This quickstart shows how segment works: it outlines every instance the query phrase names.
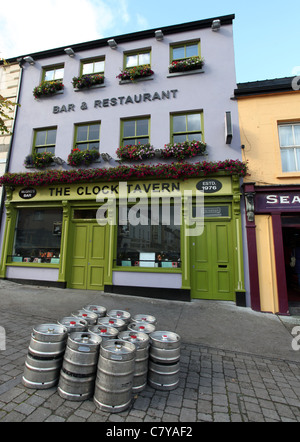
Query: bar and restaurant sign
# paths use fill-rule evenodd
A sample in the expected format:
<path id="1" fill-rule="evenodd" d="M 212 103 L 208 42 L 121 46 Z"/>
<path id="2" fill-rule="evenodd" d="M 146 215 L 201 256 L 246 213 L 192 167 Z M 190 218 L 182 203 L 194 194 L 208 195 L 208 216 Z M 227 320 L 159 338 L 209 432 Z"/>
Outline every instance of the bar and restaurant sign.
<path id="1" fill-rule="evenodd" d="M 263 213 L 277 211 L 286 212 L 290 211 L 291 212 L 300 210 L 300 191 L 285 191 L 279 192 L 257 192 L 255 196 L 255 213 Z"/>

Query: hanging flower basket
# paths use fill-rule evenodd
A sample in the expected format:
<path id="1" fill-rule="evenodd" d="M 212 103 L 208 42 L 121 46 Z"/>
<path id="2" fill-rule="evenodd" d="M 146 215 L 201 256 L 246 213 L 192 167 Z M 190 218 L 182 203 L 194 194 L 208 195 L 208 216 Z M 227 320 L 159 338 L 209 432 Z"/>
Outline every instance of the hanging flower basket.
<path id="1" fill-rule="evenodd" d="M 40 85 L 34 88 L 33 93 L 34 97 L 37 98 L 51 96 L 64 89 L 64 84 L 60 81 L 43 81 Z"/>
<path id="2" fill-rule="evenodd" d="M 199 141 L 194 140 L 190 142 L 186 141 L 181 143 L 170 143 L 165 145 L 161 152 L 161 158 L 171 158 L 173 157 L 180 161 L 184 160 L 186 158 L 190 158 L 196 156 L 202 155 L 206 155 L 206 143 Z"/>
<path id="3" fill-rule="evenodd" d="M 54 154 L 49 152 L 45 152 L 41 153 L 36 153 L 26 156 L 24 163 L 25 167 L 39 168 L 40 169 L 45 168 L 52 164 L 54 160 Z"/>
<path id="4" fill-rule="evenodd" d="M 104 83 L 104 76 L 99 74 L 93 74 L 89 75 L 84 75 L 77 77 L 73 77 L 73 79 L 72 84 L 74 88 L 81 89 L 86 89 L 96 85 L 99 85 Z"/>
<path id="5" fill-rule="evenodd" d="M 131 145 L 121 146 L 117 149 L 116 153 L 119 159 L 123 161 L 137 161 L 154 158 L 153 157 L 155 156 L 155 151 L 153 147 L 148 143 L 149 144 L 145 144 Z"/>
<path id="6" fill-rule="evenodd" d="M 99 152 L 96 150 L 88 150 L 82 151 L 78 148 L 74 148 L 69 155 L 67 161 L 68 165 L 75 167 L 78 167 L 83 165 L 87 166 L 91 164 L 97 160 L 100 156 Z"/>
<path id="7" fill-rule="evenodd" d="M 151 69 L 150 65 L 145 65 L 141 66 L 137 66 L 132 68 L 128 68 L 121 72 L 117 77 L 118 78 L 123 81 L 123 80 L 127 80 L 134 81 L 140 78 L 147 77 L 148 77 L 154 74 L 153 70 Z"/>
<path id="8" fill-rule="evenodd" d="M 187 59 L 183 60 L 173 61 L 169 67 L 169 73 L 184 72 L 193 70 L 202 69 L 202 68 L 204 64 L 204 60 L 202 57 L 194 56 L 196 57 L 191 57 Z"/>

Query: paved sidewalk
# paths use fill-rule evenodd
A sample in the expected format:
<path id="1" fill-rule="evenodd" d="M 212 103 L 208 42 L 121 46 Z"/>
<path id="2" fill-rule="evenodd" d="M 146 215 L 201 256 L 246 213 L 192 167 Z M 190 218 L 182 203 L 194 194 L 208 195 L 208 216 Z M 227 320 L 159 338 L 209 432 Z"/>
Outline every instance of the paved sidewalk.
<path id="1" fill-rule="evenodd" d="M 292 349 L 292 329 L 300 323 L 300 316 L 284 317 L 256 313 L 248 309 L 239 308 L 231 303 L 212 303 L 205 301 L 186 303 L 126 297 L 92 292 L 64 290 L 50 288 L 23 286 L 4 281 L 0 281 L 0 326 L 4 327 L 6 335 L 6 350 L 0 352 L 0 422 L 82 422 L 133 423 L 163 423 L 228 422 L 296 422 L 300 421 L 300 352 Z M 132 314 L 141 313 L 153 314 L 158 320 L 158 328 L 175 331 L 182 336 L 180 383 L 177 389 L 172 391 L 158 391 L 149 386 L 134 397 L 131 406 L 125 411 L 117 414 L 100 411 L 95 405 L 92 399 L 80 402 L 75 402 L 62 399 L 55 388 L 47 390 L 35 390 L 24 387 L 21 381 L 32 328 L 35 325 L 47 322 L 54 322 L 89 303 L 96 302 L 109 308 L 127 308 Z"/>

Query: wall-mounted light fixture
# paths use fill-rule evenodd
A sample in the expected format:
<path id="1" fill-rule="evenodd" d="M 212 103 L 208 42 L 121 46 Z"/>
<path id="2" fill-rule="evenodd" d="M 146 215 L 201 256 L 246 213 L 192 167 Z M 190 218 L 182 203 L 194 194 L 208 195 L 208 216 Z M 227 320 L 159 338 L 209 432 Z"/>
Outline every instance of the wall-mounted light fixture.
<path id="1" fill-rule="evenodd" d="M 155 37 L 157 41 L 162 41 L 164 37 L 162 30 L 156 30 L 155 33 Z"/>
<path id="2" fill-rule="evenodd" d="M 109 39 L 107 42 L 110 47 L 110 48 L 115 49 L 117 48 L 117 42 L 113 39 Z"/>
<path id="3" fill-rule="evenodd" d="M 30 56 L 26 56 L 25 58 L 24 56 L 24 60 L 30 64 L 30 65 L 34 65 L 35 63 L 34 59 Z"/>
<path id="4" fill-rule="evenodd" d="M 217 20 L 213 20 L 212 25 L 212 31 L 219 31 L 220 27 L 221 27 L 221 23 L 220 19 L 215 19 Z"/>
<path id="5" fill-rule="evenodd" d="M 232 124 L 231 113 L 232 112 L 228 111 L 226 112 L 225 113 L 225 140 L 226 144 L 231 144 L 232 139 L 233 135 L 233 129 Z"/>
<path id="6" fill-rule="evenodd" d="M 64 49 L 65 53 L 71 57 L 74 57 L 75 55 L 75 53 L 73 49 L 69 47 Z"/>
<path id="7" fill-rule="evenodd" d="M 103 160 L 108 162 L 112 157 L 107 153 L 102 153 L 101 156 Z"/>

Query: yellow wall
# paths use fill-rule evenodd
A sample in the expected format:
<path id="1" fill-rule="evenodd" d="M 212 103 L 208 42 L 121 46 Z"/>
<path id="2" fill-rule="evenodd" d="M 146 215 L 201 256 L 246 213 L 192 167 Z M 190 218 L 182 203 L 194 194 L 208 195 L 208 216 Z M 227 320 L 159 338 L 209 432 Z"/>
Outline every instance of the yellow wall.
<path id="1" fill-rule="evenodd" d="M 300 183 L 300 172 L 282 173 L 278 129 L 278 123 L 287 122 L 295 122 L 300 121 L 300 91 L 293 91 L 284 93 L 239 98 L 238 101 L 241 141 L 241 144 L 245 146 L 242 153 L 244 161 L 248 161 L 249 172 L 250 176 L 245 177 L 244 182 L 255 182 L 257 186 L 273 184 L 284 185 Z"/>
<path id="2" fill-rule="evenodd" d="M 270 215 L 256 215 L 255 219 L 256 225 L 257 256 L 258 261 L 259 275 L 260 300 L 261 304 L 261 311 L 275 313 L 279 312 L 278 299 L 277 283 L 274 253 L 273 234 L 272 219 Z"/>

